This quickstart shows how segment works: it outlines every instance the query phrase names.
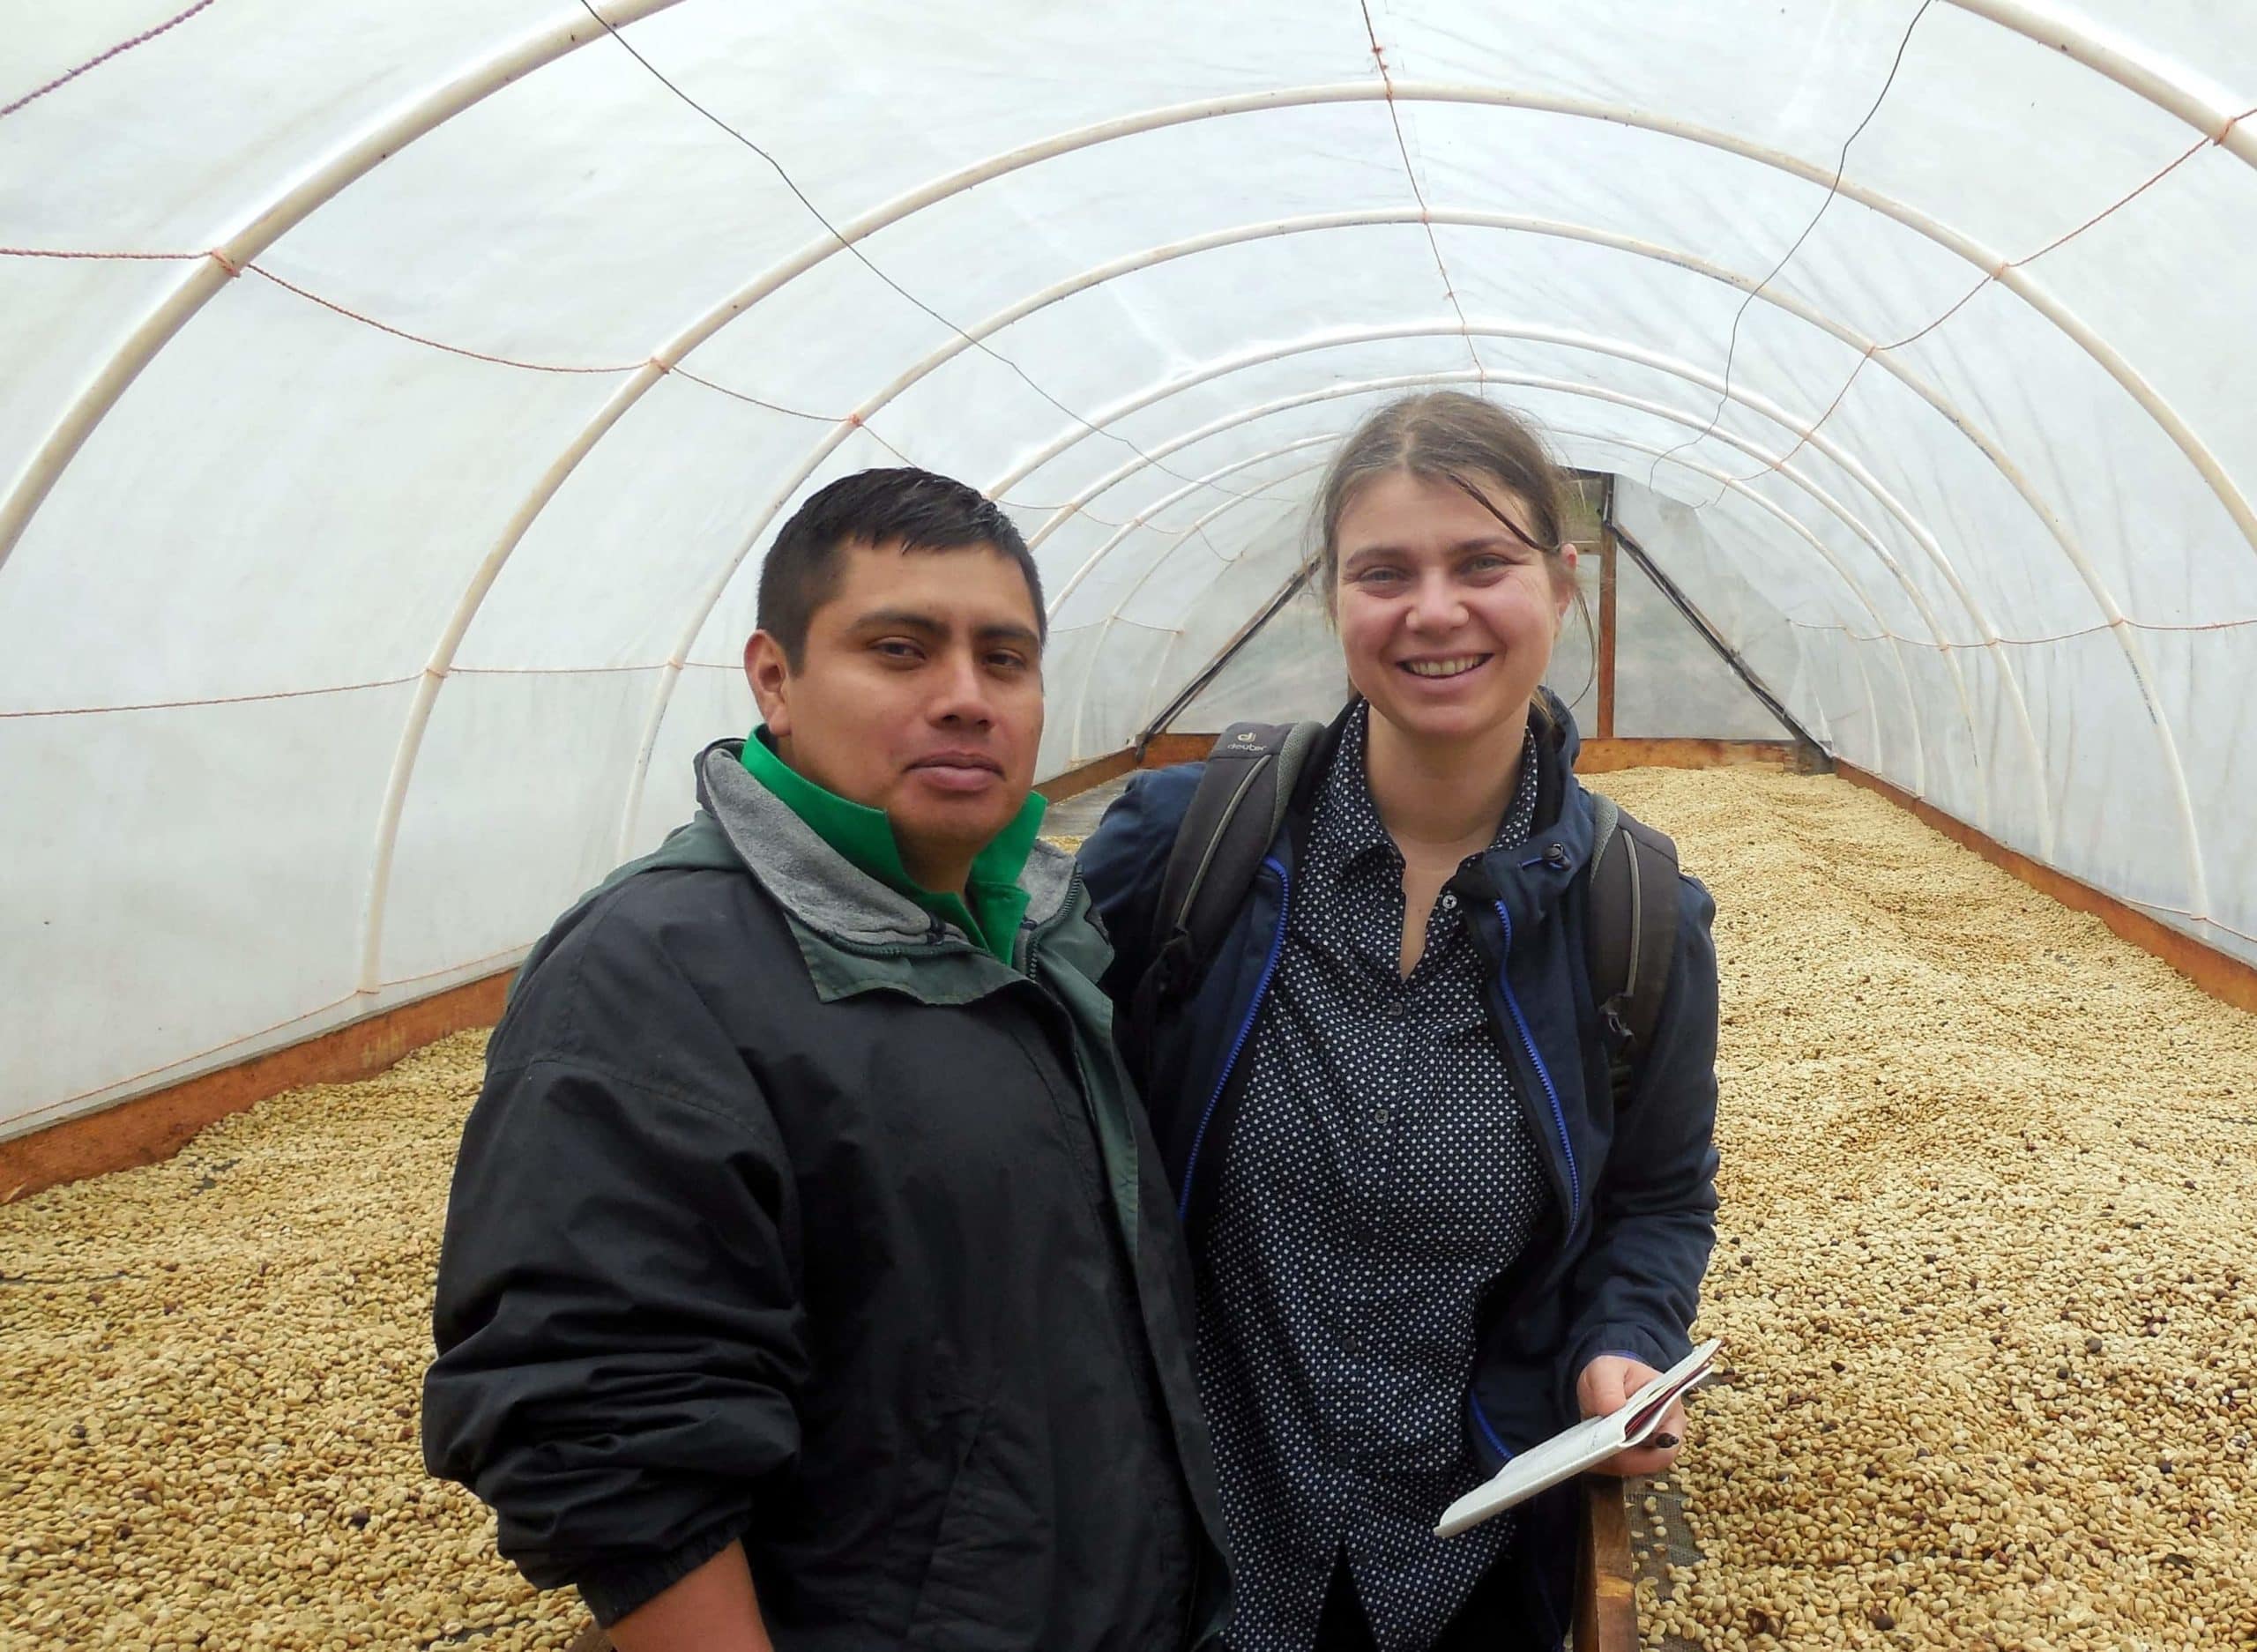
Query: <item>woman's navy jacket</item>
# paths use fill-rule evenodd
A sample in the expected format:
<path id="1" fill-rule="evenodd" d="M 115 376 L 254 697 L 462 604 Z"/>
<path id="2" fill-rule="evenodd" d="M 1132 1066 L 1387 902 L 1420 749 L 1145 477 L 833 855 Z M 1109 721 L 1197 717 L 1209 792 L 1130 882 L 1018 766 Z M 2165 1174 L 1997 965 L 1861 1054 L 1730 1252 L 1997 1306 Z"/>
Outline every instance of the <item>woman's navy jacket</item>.
<path id="1" fill-rule="evenodd" d="M 1526 845 L 1491 853 L 1451 880 L 1488 969 L 1488 1015 L 1506 1053 L 1551 1191 L 1550 1207 L 1525 1252 L 1482 1306 L 1479 1358 L 1465 1412 L 1471 1446 L 1491 1468 L 1576 1421 L 1575 1376 L 1594 1356 L 1625 1352 L 1662 1369 L 1683 1357 L 1713 1236 L 1717 992 L 1710 895 L 1690 876 L 1680 880 L 1677 956 L 1656 1033 L 1620 1117 L 1613 1104 L 1605 1045 L 1585 964 L 1585 867 L 1593 845 L 1592 805 L 1571 770 L 1579 743 L 1571 721 L 1555 701 L 1533 827 Z M 1195 1254 L 1230 1143 L 1256 1015 L 1276 972 L 1311 800 L 1339 740 L 1338 722 L 1312 760 L 1248 897 L 1194 990 L 1162 1010 L 1148 1038 L 1125 1038 Z M 1196 763 L 1137 774 L 1080 852 L 1081 868 L 1116 949 L 1103 986 L 1124 1010 L 1152 952 L 1152 912 L 1169 853 L 1203 769 Z M 1531 1601 L 1564 1613 L 1574 1537 L 1574 1498 L 1563 1488 L 1523 1507 L 1513 1552 L 1531 1573 Z"/>

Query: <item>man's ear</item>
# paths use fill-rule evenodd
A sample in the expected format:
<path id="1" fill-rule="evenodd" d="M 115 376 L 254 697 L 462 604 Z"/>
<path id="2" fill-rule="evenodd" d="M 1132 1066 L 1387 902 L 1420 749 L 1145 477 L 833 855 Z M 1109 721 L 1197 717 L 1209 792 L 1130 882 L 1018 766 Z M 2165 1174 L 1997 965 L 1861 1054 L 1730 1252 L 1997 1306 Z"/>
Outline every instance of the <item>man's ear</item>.
<path id="1" fill-rule="evenodd" d="M 744 669 L 764 725 L 776 738 L 788 737 L 791 732 L 789 706 L 792 670 L 781 644 L 771 634 L 757 630 L 747 642 L 744 652 Z"/>

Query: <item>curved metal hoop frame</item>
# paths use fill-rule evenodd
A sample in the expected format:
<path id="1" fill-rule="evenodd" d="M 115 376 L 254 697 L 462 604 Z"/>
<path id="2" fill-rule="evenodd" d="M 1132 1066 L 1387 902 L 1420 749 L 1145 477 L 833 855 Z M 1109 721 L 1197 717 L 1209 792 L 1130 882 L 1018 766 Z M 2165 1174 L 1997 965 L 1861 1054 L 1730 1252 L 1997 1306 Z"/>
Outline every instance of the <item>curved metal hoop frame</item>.
<path id="1" fill-rule="evenodd" d="M 1841 578 L 1844 587 L 1863 604 L 1863 593 L 1806 526 L 1767 496 L 1757 493 L 1744 481 L 1713 467 L 1666 455 L 1666 450 L 1615 435 L 1552 427 L 1546 431 L 1550 436 L 1619 449 L 1656 458 L 1666 457 L 1671 465 L 1722 485 L 1725 494 L 1740 495 L 1777 518 L 1791 532 L 1808 541 L 1815 552 Z M 1871 731 L 1876 753 L 1881 751 L 1881 727 L 1870 674 L 1865 667 L 1861 649 L 1853 645 L 1846 651 L 1864 691 L 1867 729 Z M 1198 519 L 1186 533 L 1197 530 L 1254 501 L 1245 497 L 1227 501 Z M 1173 643 L 1155 666 L 1142 703 L 1147 708 L 1158 694 L 1173 646 Z M 1313 445 L 1312 439 L 1304 439 L 1264 451 L 1240 463 L 1243 466 Z M 1918 740 L 1917 715 L 1905 682 L 1907 718 L 1916 750 Z M 1313 441 L 1316 443 L 1337 442 L 1346 433 L 1334 432 Z M 1878 623 L 1880 618 L 1867 603 L 1865 612 Z M 1071 743 L 1077 760 L 1081 749 L 1077 736 Z M 1147 569 L 1147 575 L 1158 568 L 1162 558 Z M 1088 678 L 1085 673 L 1081 689 L 1085 695 Z M 1897 659 L 1900 676 L 1903 671 L 1900 654 Z M 1210 658 L 1198 670 L 1214 663 Z"/>
<path id="2" fill-rule="evenodd" d="M 1384 100 L 1518 108 L 1628 124 L 1741 157 L 1836 190 L 1956 254 L 2013 292 L 2107 370 L 2185 454 L 2255 549 L 2257 513 L 2184 418 L 2122 357 L 2037 279 L 1949 225 L 1789 153 L 1649 111 L 1510 88 L 1384 81 L 1287 88 L 1155 109 L 1080 129 L 987 160 L 909 193 L 825 236 L 699 318 L 628 381 L 546 473 L 502 542 L 490 552 L 421 677 L 386 793 L 364 905 L 361 991 L 375 991 L 393 845 L 424 728 L 461 638 L 511 549 L 581 457 L 679 359 L 770 293 L 877 229 L 981 182 L 1052 157 L 1159 128 L 1266 109 Z M 387 157 L 504 86 L 601 35 L 594 21 L 570 13 L 447 81 L 337 150 L 246 220 L 219 249 L 238 267 Z M 210 259 L 192 268 L 87 382 L 0 503 L 0 565 L 87 437 L 145 367 L 229 278 L 223 264 Z M 2021 0 L 1948 0 L 1953 4 L 2074 57 L 2208 135 L 2244 161 L 2257 165 L 2257 134 L 2235 121 L 2231 102 L 2179 67 L 2103 38 L 2080 19 Z M 2175 739 L 2155 693 L 2144 649 L 2087 566 L 2082 569 L 2131 666 L 2165 753 L 2187 829 L 2191 902 L 2197 915 L 2208 912 L 2207 882 Z M 660 675 L 624 815 L 631 822 L 649 757 L 681 660 L 703 622 L 703 612 Z M 674 0 L 619 0 L 607 15 L 622 26 L 666 9 Z M 728 585 L 724 573 L 704 612 Z"/>
<path id="3" fill-rule="evenodd" d="M 1156 450 L 1157 458 L 1285 411 L 1345 398 L 1411 391 L 1444 384 L 1511 384 L 1546 390 L 1623 406 L 1690 429 L 1703 423 L 1699 415 L 1597 387 L 1491 370 L 1453 369 L 1337 384 L 1237 411 Z M 1834 551 L 1793 516 L 1749 484 L 1713 467 L 1688 460 L 1680 468 L 1724 485 L 1734 494 L 1750 499 L 1807 543 L 1840 580 L 1878 630 L 1888 636 L 1889 628 L 1861 582 Z M 1891 636 L 1888 646 L 1903 693 L 1915 771 L 1925 774 L 1926 762 L 1917 699 L 1900 649 Z M 1879 548 L 1869 529 L 1809 480 L 1783 465 L 1781 474 L 1849 526 L 1863 543 Z M 1892 559 L 1881 551 L 1881 558 L 1939 641 L 1935 617 Z M 1605 437 L 1619 446 L 1657 456 L 1665 451 L 1621 437 Z M 1730 441 L 1752 457 L 1765 458 L 1764 450 L 1738 437 Z M 1976 724 L 1962 683 L 1962 706 L 1972 740 Z M 1125 469 L 1091 491 L 1098 492 L 1134 473 Z M 1437 325 L 1437 333 L 1456 335 L 1457 327 Z"/>

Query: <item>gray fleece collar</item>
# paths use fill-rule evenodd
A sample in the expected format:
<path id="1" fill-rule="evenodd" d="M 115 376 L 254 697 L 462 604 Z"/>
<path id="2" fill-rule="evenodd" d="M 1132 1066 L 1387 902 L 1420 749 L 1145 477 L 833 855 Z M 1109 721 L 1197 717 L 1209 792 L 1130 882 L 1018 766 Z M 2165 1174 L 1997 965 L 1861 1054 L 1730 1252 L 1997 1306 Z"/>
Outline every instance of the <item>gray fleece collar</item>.
<path id="1" fill-rule="evenodd" d="M 851 863 L 743 767 L 741 739 L 719 740 L 700 753 L 696 767 L 699 802 L 715 819 L 748 869 L 793 917 L 808 928 L 851 944 L 892 947 L 942 943 L 954 929 Z M 1073 871 L 1072 857 L 1051 844 L 1037 840 L 1019 879 L 1030 899 L 1025 921 L 1039 928 L 1055 918 L 1065 904 Z"/>

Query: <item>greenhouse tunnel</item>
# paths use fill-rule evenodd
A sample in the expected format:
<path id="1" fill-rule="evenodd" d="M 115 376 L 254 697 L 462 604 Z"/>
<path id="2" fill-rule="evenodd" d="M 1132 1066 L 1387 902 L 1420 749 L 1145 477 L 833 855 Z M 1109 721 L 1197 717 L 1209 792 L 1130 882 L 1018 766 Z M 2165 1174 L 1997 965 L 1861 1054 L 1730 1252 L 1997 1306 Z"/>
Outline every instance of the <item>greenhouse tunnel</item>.
<path id="1" fill-rule="evenodd" d="M 2193 979 L 2246 1112 L 2257 978 L 2257 17 L 2216 0 L 1775 0 L 1093 5 L 472 0 L 452 5 L 86 0 L 14 9 L 0 100 L 0 1199 L 34 1204 L 172 1152 L 212 1120 L 298 1085 L 364 1078 L 423 1043 L 495 1020 L 508 976 L 562 909 L 690 814 L 693 754 L 756 720 L 741 663 L 763 553 L 799 502 L 851 472 L 909 463 L 962 479 L 1005 505 L 1035 551 L 1049 611 L 1041 779 L 1057 798 L 1188 755 L 1233 720 L 1329 717 L 1347 689 L 1308 561 L 1313 498 L 1330 453 L 1363 415 L 1410 390 L 1457 388 L 1526 413 L 1577 479 L 1573 527 L 1592 626 L 1569 623 L 1549 679 L 1579 722 L 1592 773 L 1662 764 L 1877 794 Z M 2257 1632 L 2179 1622 L 2187 1646 Z"/>

